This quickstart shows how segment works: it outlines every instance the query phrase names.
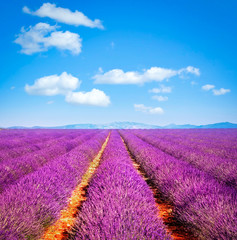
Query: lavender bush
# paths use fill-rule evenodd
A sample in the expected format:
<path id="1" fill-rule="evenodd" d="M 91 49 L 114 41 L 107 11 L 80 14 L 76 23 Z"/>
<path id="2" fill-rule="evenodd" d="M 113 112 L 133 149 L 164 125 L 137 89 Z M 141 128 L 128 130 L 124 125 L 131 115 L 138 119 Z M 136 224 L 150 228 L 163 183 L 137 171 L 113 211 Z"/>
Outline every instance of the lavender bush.
<path id="1" fill-rule="evenodd" d="M 158 129 L 160 130 L 144 130 L 142 131 L 146 136 L 149 135 L 158 137 L 160 141 L 167 141 L 181 146 L 187 146 L 190 148 L 198 150 L 204 153 L 210 153 L 216 156 L 229 159 L 237 159 L 237 129 L 162 129 L 164 130 Z"/>
<path id="2" fill-rule="evenodd" d="M 235 190 L 217 182 L 214 178 L 203 172 L 195 168 L 190 164 L 175 158 L 163 152 L 149 144 L 143 141 L 128 131 L 120 131 L 130 151 L 156 186 L 174 205 L 174 213 L 179 220 L 192 227 L 195 235 L 201 239 L 237 239 L 236 225 L 237 219 L 237 195 Z"/>
<path id="3" fill-rule="evenodd" d="M 76 137 L 77 137 L 83 133 L 81 132 L 76 132 L 68 134 L 69 133 L 62 133 L 62 136 L 58 135 L 59 134 L 56 135 L 57 132 L 51 132 L 51 134 L 47 134 L 47 137 L 39 136 L 35 135 L 27 137 L 27 141 L 24 142 L 25 144 L 21 146 L 11 146 L 11 141 L 8 142 L 9 146 L 6 146 L 6 141 L 5 137 L 4 139 L 0 139 L 0 147 L 2 143 L 2 141 L 5 146 L 4 148 L 0 150 L 0 160 L 1 164 L 5 160 L 7 159 L 8 161 L 11 159 L 25 155 L 25 154 L 34 152 L 50 146 L 56 144 L 62 140 L 64 139 L 67 140 L 71 140 Z M 18 137 L 14 137 L 15 140 Z"/>
<path id="4" fill-rule="evenodd" d="M 94 136 L 98 132 L 95 130 L 93 131 L 89 131 L 88 133 L 71 140 L 68 140 L 64 138 L 60 139 L 58 142 L 52 145 L 35 152 L 24 155 L 18 158 L 5 160 L 0 166 L 0 193 L 6 189 L 7 189 L 9 185 L 14 183 L 18 180 L 25 175 L 30 173 L 36 170 L 41 167 L 49 161 L 51 161 L 55 158 L 70 151 L 77 146 L 86 141 Z"/>
<path id="5" fill-rule="evenodd" d="M 133 166 L 132 161 L 118 133 L 114 131 L 111 135 L 109 142 L 102 156 L 101 164 L 97 170 L 95 175 L 89 185 L 87 196 L 87 200 L 83 204 L 78 216 L 74 231 L 76 232 L 75 236 L 72 236 L 71 239 L 120 239 L 171 239 L 166 233 L 162 221 L 158 216 L 158 212 L 152 192 L 144 180 L 137 172 Z"/>
<path id="6" fill-rule="evenodd" d="M 72 130 L 47 130 L 43 129 L 29 130 L 24 130 L 18 129 L 20 130 L 1 130 L 0 133 L 0 150 L 3 150 L 10 149 L 23 146 L 27 144 L 37 143 L 45 140 L 52 139 L 62 136 L 66 134 L 73 133 Z"/>
<path id="7" fill-rule="evenodd" d="M 198 239 L 237 239 L 236 227 L 237 217 L 237 193 L 236 189 L 237 159 L 237 130 L 193 130 L 119 130 L 128 148 L 153 184 L 174 207 L 173 213 L 178 220 L 188 227 Z M 3 191 L 0 195 L 0 239 L 18 240 L 23 239 L 38 239 L 42 237 L 46 229 L 57 221 L 60 216 L 60 211 L 66 207 L 72 192 L 80 182 L 90 163 L 99 151 L 109 132 L 105 130 L 44 130 L 0 130 L 0 183 Z M 112 131 L 110 139 L 102 156 L 101 163 L 89 184 L 86 201 L 81 205 L 70 239 L 171 239 L 166 232 L 154 200 L 152 192 L 134 167 L 131 159 L 117 131 Z"/>
<path id="8" fill-rule="evenodd" d="M 11 186 L 1 195 L 0 202 L 0 228 L 2 232 L 1 239 L 36 239 L 41 237 L 47 227 L 55 222 L 60 217 L 60 211 L 67 205 L 67 201 L 75 187 L 80 181 L 82 176 L 88 167 L 91 160 L 93 159 L 100 149 L 108 134 L 108 131 L 100 131 L 100 133 L 95 137 L 85 142 L 81 145 L 75 148 L 66 154 L 52 161 L 33 173 L 23 177 L 22 179 L 15 184 Z"/>
<path id="9" fill-rule="evenodd" d="M 206 142 L 202 144 L 199 143 L 198 148 L 190 147 L 187 143 L 183 145 L 182 143 L 186 141 L 182 135 L 179 137 L 176 136 L 176 139 L 179 139 L 178 143 L 173 140 L 164 140 L 164 138 L 160 137 L 158 131 L 143 131 L 139 130 L 133 132 L 142 139 L 146 141 L 161 150 L 171 155 L 176 158 L 190 163 L 199 169 L 204 171 L 211 175 L 220 181 L 224 182 L 224 183 L 237 189 L 237 159 L 223 158 L 212 153 L 211 152 L 212 149 L 209 142 L 210 151 L 207 152 Z M 203 147 L 206 151 L 199 150 Z M 214 135 L 215 131 L 214 129 L 213 133 Z M 210 136 L 209 138 L 208 138 L 210 143 Z M 229 145 L 231 142 L 229 140 Z M 171 130 L 168 131 L 171 132 Z"/>

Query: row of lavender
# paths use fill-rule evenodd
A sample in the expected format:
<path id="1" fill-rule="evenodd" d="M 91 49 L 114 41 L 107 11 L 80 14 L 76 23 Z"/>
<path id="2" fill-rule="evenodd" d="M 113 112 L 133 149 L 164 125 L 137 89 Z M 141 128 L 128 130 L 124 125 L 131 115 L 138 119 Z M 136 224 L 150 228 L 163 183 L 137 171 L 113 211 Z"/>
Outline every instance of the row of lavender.
<path id="1" fill-rule="evenodd" d="M 101 159 L 101 163 L 90 183 L 87 194 L 87 199 L 83 204 L 78 216 L 74 229 L 74 234 L 72 234 L 70 239 L 139 239 L 170 239 L 170 236 L 166 234 L 162 221 L 158 216 L 158 210 L 152 192 L 149 187 L 143 179 L 138 173 L 134 167 L 132 161 L 118 132 L 112 131 L 109 141 Z"/>
<path id="2" fill-rule="evenodd" d="M 37 143 L 43 140 L 52 139 L 59 137 L 65 134 L 69 134 L 74 132 L 71 130 L 46 130 L 42 129 L 38 130 L 39 129 L 33 130 L 24 130 L 20 129 L 18 130 L 4 130 L 0 131 L 0 150 L 5 149 L 10 149 L 13 147 L 20 147 L 26 144 Z"/>
<path id="3" fill-rule="evenodd" d="M 198 148 L 201 151 L 214 154 L 221 157 L 230 158 L 237 158 L 237 129 L 171 129 L 161 129 L 155 130 L 150 131 L 145 129 L 144 132 L 149 132 L 158 136 L 159 136 L 159 139 L 165 140 L 173 142 L 177 144 L 181 143 L 190 147 Z"/>
<path id="4" fill-rule="evenodd" d="M 237 189 L 237 159 L 235 151 L 237 144 L 237 130 L 203 130 L 200 132 L 192 130 L 180 130 L 154 131 L 144 130 L 146 131 L 137 130 L 133 131 L 134 134 L 161 150 L 174 157 L 187 162 L 202 170 L 222 182 Z M 220 145 L 218 148 L 219 153 L 222 152 L 223 157 L 219 156 L 222 154 L 215 154 L 218 144 Z M 227 134 L 224 133 L 229 133 L 229 141 Z M 221 143 L 225 143 L 223 147 L 222 147 Z M 224 140 L 222 139 L 222 132 Z M 212 134 L 214 138 L 211 138 Z M 225 145 L 225 151 L 223 149 Z"/>
<path id="5" fill-rule="evenodd" d="M 36 167 L 35 171 L 25 175 L 23 172 L 20 178 L 15 183 L 10 185 L 0 196 L 0 239 L 9 239 L 13 240 L 18 239 L 37 239 L 42 236 L 48 226 L 54 223 L 60 216 L 60 211 L 65 207 L 70 196 L 75 187 L 79 184 L 83 175 L 86 171 L 91 161 L 99 151 L 109 132 L 105 130 L 94 130 L 86 134 L 91 136 L 82 140 L 79 136 L 72 148 L 71 143 L 67 142 L 70 146 L 68 151 L 61 152 L 54 159 L 49 161 L 40 167 Z M 55 152 L 60 151 L 61 145 L 59 148 L 55 148 Z M 34 164 L 38 164 L 37 160 L 32 166 L 34 169 Z M 25 168 L 23 164 L 21 168 Z"/>
<path id="6" fill-rule="evenodd" d="M 55 143 L 59 140 L 63 138 L 69 140 L 79 135 L 83 134 L 84 130 L 75 131 L 69 130 L 47 130 L 49 131 L 43 130 L 9 130 L 5 131 L 0 131 L 0 162 L 2 162 L 6 159 L 11 159 L 22 156 L 22 155 L 36 151 L 51 145 Z"/>
<path id="7" fill-rule="evenodd" d="M 2 162 L 0 166 L 6 183 L 2 185 L 5 190 L 0 196 L 0 239 L 37 239 L 41 237 L 47 227 L 55 222 L 60 217 L 60 210 L 65 207 L 72 192 L 81 180 L 91 161 L 99 151 L 108 134 L 106 130 L 97 130 L 69 131 L 65 134 L 55 131 L 55 138 L 44 138 L 49 132 L 42 130 L 42 140 L 42 148 Z M 178 158 L 159 150 L 160 146 L 155 144 L 163 141 L 169 146 L 176 141 L 175 138 L 170 138 L 164 135 L 158 139 L 159 131 L 124 130 L 120 131 L 130 151 L 155 185 L 174 205 L 174 213 L 178 219 L 191 227 L 198 238 L 209 239 L 237 239 L 236 229 L 237 215 L 237 198 L 236 189 L 227 186 L 218 182 L 212 175 L 200 170 L 182 158 Z M 99 167 L 88 188 L 87 199 L 80 210 L 75 227 L 75 232 L 70 236 L 73 239 L 169 239 L 158 213 L 152 193 L 148 186 L 132 165 L 132 161 L 117 131 L 112 131 L 109 142 L 106 147 Z M 18 137 L 16 133 L 9 133 L 9 145 L 11 141 L 16 148 L 22 148 L 27 142 L 27 134 L 22 131 L 21 141 L 10 139 Z M 13 181 L 7 182 L 9 178 L 5 174 L 5 170 L 13 174 Z M 196 141 L 201 143 L 205 141 L 196 136 Z M 0 136 L 7 135 L 5 130 Z M 43 145 L 44 140 L 49 145 Z M 32 139 L 32 144 L 37 143 Z"/>
<path id="8" fill-rule="evenodd" d="M 14 184 L 22 178 L 22 177 L 35 171 L 41 167 L 48 162 L 51 161 L 57 157 L 70 151 L 77 146 L 83 143 L 93 137 L 96 133 L 96 131 L 76 131 L 72 134 L 68 135 L 64 133 L 65 136 L 61 137 L 56 140 L 54 139 L 49 141 L 44 144 L 42 142 L 42 148 L 36 151 L 25 154 L 17 158 L 12 159 L 12 158 L 5 159 L 0 166 L 0 193 L 7 189 L 11 184 Z"/>
<path id="9" fill-rule="evenodd" d="M 143 139 L 143 132 L 146 137 L 145 139 L 148 139 L 144 131 L 131 131 L 122 130 L 120 132 L 124 139 L 129 149 L 144 170 L 155 185 L 174 205 L 174 213 L 179 220 L 192 228 L 194 233 L 198 238 L 205 239 L 237 239 L 236 225 L 237 219 L 237 195 L 236 190 L 220 183 L 210 175 L 198 169 L 189 163 L 176 158 L 162 151 L 134 135 L 135 132 Z"/>

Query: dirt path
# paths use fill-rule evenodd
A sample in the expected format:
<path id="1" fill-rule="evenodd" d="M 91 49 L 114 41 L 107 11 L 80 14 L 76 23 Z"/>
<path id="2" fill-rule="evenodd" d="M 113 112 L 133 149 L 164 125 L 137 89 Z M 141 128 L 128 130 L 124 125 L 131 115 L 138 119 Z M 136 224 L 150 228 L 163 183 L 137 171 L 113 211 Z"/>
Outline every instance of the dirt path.
<path id="1" fill-rule="evenodd" d="M 108 142 L 109 141 L 110 133 L 109 134 L 101 148 L 101 149 L 97 155 L 90 164 L 89 167 L 86 172 L 83 176 L 81 182 L 72 193 L 67 207 L 61 211 L 61 217 L 51 226 L 47 229 L 44 235 L 41 239 L 48 240 L 58 240 L 67 238 L 68 234 L 68 233 L 72 228 L 75 222 L 77 213 L 78 213 L 79 209 L 82 204 L 86 199 L 85 194 L 90 180 L 97 167 L 98 167 L 101 159 L 101 157 Z"/>
<path id="2" fill-rule="evenodd" d="M 162 196 L 162 193 L 155 186 L 143 170 L 129 150 L 123 138 L 121 137 L 133 163 L 134 168 L 136 169 L 139 175 L 141 175 L 146 182 L 149 186 L 153 193 L 155 199 L 159 217 L 162 219 L 166 227 L 166 231 L 171 235 L 172 239 L 179 240 L 191 240 L 196 239 L 193 235 L 188 229 L 187 227 L 186 227 L 174 217 L 173 212 L 174 207 L 171 202 L 170 202 Z"/>

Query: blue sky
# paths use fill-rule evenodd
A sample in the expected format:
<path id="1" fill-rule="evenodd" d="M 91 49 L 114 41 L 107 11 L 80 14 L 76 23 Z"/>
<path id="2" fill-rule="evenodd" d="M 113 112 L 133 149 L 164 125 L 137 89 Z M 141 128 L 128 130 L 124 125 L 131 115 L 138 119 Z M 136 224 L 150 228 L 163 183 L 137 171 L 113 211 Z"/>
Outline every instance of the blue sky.
<path id="1" fill-rule="evenodd" d="M 205 124 L 226 121 L 237 123 L 237 82 L 237 63 L 236 59 L 237 49 L 237 2 L 233 0 L 227 1 L 129 1 L 48 1 L 12 0 L 11 4 L 1 1 L 0 5 L 2 12 L 0 16 L 2 32 L 0 42 L 1 52 L 0 61 L 1 65 L 0 80 L 0 126 L 5 127 L 16 125 L 31 126 L 51 126 L 78 123 L 107 123 L 117 121 L 132 121 L 160 125 L 175 124 Z"/>

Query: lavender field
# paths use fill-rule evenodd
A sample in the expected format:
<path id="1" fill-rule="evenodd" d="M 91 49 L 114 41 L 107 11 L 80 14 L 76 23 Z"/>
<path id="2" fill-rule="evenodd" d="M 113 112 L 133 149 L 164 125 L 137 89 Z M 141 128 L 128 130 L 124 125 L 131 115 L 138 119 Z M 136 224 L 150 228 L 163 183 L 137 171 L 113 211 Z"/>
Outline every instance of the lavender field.
<path id="1" fill-rule="evenodd" d="M 128 239 L 237 239 L 237 129 L 147 130 L 39 130 L 0 130 L 0 240 L 31 239 Z"/>

